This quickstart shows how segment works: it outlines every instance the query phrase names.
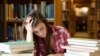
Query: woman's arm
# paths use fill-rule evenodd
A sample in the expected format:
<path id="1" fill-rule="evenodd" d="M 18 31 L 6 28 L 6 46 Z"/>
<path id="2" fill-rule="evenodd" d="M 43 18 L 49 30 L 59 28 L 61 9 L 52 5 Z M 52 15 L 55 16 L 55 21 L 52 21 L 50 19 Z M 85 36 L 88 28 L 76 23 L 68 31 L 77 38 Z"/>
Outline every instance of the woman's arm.
<path id="1" fill-rule="evenodd" d="M 26 37 L 26 41 L 31 42 L 33 42 L 33 33 L 29 31 L 30 32 L 27 31 Z"/>
<path id="2" fill-rule="evenodd" d="M 32 26 L 33 20 L 31 20 L 31 17 L 29 17 L 25 20 L 25 24 L 24 25 L 27 32 L 26 37 L 26 41 L 31 42 L 33 41 L 33 33 Z"/>

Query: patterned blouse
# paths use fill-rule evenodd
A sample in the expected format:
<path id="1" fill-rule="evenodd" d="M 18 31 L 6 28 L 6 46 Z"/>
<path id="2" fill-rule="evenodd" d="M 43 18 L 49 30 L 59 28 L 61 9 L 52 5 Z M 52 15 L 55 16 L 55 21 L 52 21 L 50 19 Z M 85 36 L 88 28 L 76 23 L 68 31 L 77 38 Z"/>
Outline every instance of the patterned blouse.
<path id="1" fill-rule="evenodd" d="M 64 53 L 65 50 L 60 47 L 63 46 L 68 45 L 68 41 L 67 40 L 70 36 L 69 32 L 63 27 L 59 26 L 54 27 L 56 26 L 52 26 L 53 34 L 51 35 L 55 38 L 52 39 L 54 40 L 50 42 L 52 43 L 52 42 L 56 44 L 52 47 L 53 46 L 51 46 L 54 52 L 57 53 Z M 40 55 L 38 56 L 45 56 L 45 48 L 43 42 L 44 44 L 44 39 L 42 38 L 38 38 L 40 50 Z M 35 51 L 34 56 L 36 56 L 36 52 Z"/>

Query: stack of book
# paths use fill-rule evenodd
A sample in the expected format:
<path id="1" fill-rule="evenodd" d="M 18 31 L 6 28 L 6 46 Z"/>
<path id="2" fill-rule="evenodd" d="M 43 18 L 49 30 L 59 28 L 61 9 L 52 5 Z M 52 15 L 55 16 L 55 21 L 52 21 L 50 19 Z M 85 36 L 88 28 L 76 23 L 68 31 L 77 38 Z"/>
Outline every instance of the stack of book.
<path id="1" fill-rule="evenodd" d="M 76 38 L 69 38 L 68 41 L 69 45 L 67 46 L 62 46 L 62 48 L 66 49 L 66 51 L 65 56 L 100 56 L 100 40 L 92 39 Z"/>
<path id="2" fill-rule="evenodd" d="M 4 54 L 1 56 L 34 56 L 31 54 L 12 54 L 14 55 L 10 54 Z"/>
<path id="3" fill-rule="evenodd" d="M 34 51 L 30 50 L 25 50 L 27 51 L 23 51 L 18 53 L 9 53 L 11 54 L 4 53 L 0 55 L 2 56 L 33 56 L 33 53 L 32 52 Z"/>
<path id="4" fill-rule="evenodd" d="M 11 54 L 19 53 L 23 51 L 28 51 L 29 50 L 33 51 L 33 46 L 34 48 L 33 43 L 34 42 L 29 42 L 22 40 L 24 41 L 20 40 L 22 41 L 14 41 L 8 42 L 0 43 L 0 50 L 2 53 Z"/>

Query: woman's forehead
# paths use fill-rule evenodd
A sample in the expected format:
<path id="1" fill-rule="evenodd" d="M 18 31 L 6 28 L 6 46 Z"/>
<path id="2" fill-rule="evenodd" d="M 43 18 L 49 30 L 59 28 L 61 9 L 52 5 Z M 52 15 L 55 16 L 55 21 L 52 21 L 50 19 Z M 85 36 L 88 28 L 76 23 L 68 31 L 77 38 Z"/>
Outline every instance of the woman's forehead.
<path id="1" fill-rule="evenodd" d="M 33 26 L 33 30 L 36 30 L 40 29 L 40 28 L 45 26 L 46 25 L 42 22 L 39 22 L 34 28 Z"/>

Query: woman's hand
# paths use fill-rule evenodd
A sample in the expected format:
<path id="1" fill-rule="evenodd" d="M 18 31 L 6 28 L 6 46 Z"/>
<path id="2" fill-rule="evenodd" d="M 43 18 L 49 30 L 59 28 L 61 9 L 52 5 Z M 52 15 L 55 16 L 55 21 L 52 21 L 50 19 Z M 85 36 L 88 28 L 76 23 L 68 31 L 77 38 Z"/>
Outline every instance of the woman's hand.
<path id="1" fill-rule="evenodd" d="M 47 56 L 64 56 L 64 53 L 59 53 L 57 54 L 50 54 Z"/>
<path id="2" fill-rule="evenodd" d="M 24 24 L 24 26 L 27 31 L 28 32 L 32 32 L 32 25 L 33 21 L 31 17 L 27 17 L 29 18 L 25 19 Z"/>
<path id="3" fill-rule="evenodd" d="M 31 17 L 28 17 L 28 18 L 24 20 L 23 24 L 23 28 L 24 26 L 27 32 L 26 37 L 26 41 L 31 42 L 33 42 L 33 34 L 32 25 L 33 21 Z"/>

